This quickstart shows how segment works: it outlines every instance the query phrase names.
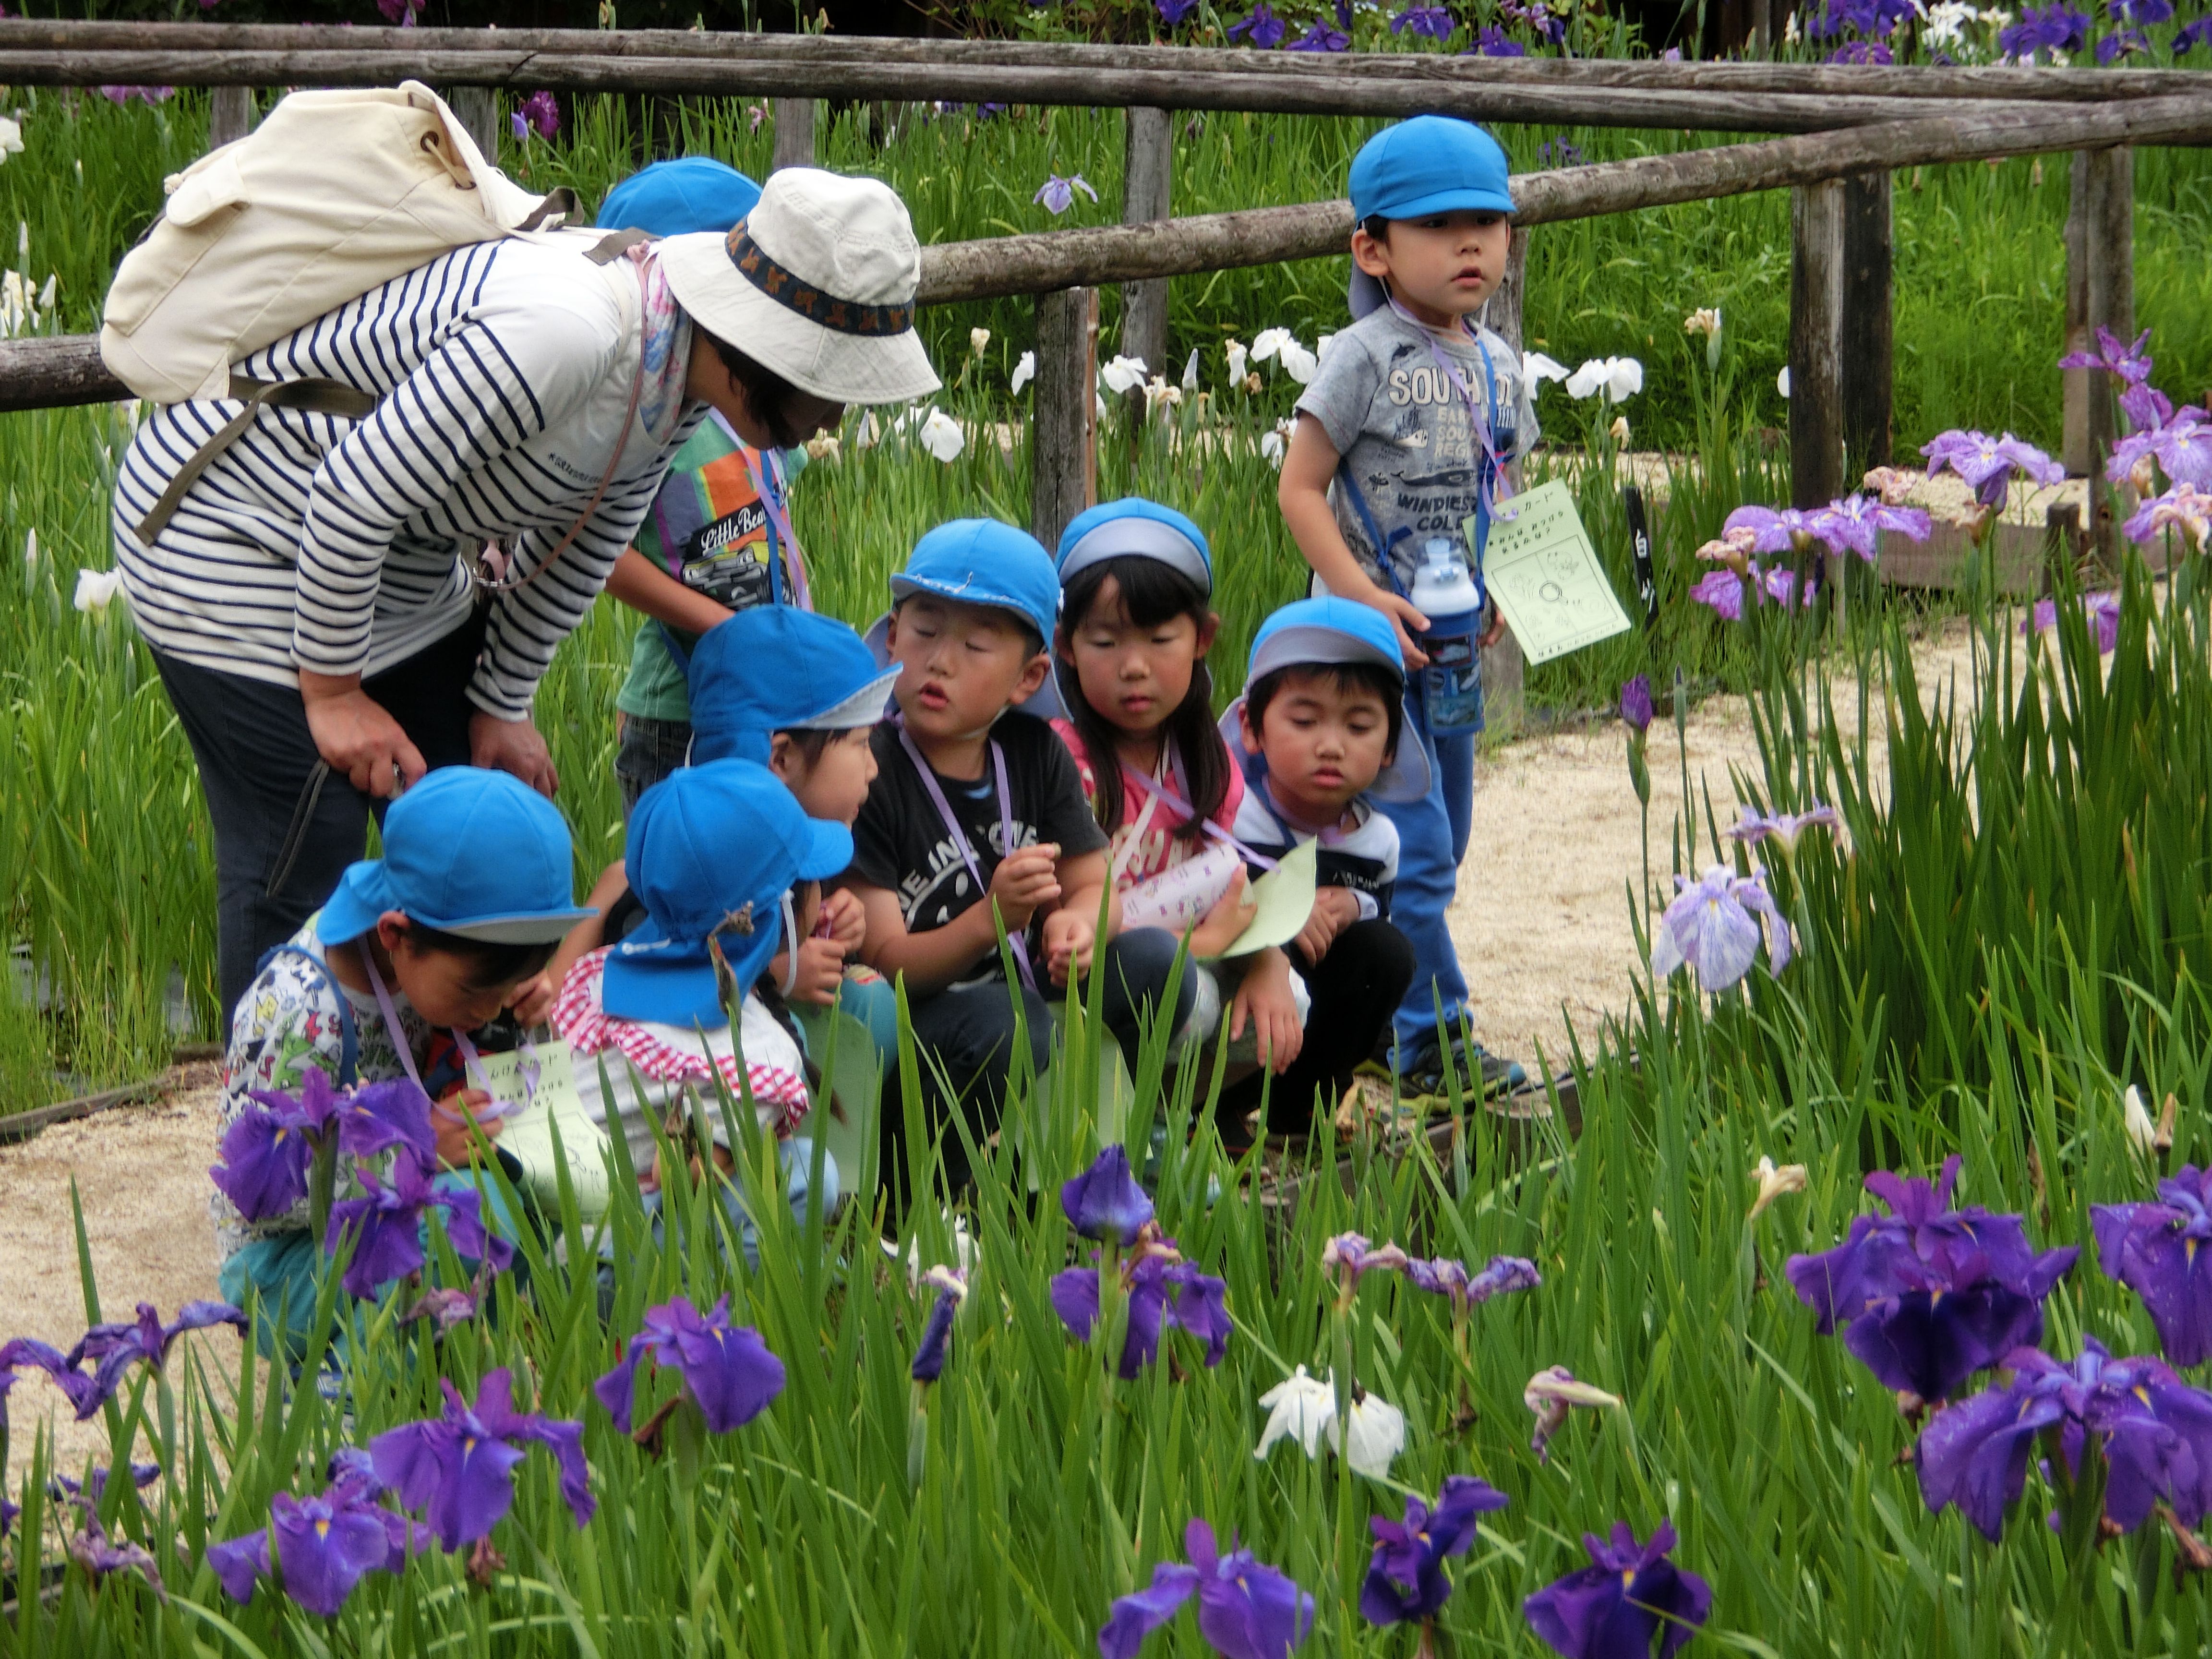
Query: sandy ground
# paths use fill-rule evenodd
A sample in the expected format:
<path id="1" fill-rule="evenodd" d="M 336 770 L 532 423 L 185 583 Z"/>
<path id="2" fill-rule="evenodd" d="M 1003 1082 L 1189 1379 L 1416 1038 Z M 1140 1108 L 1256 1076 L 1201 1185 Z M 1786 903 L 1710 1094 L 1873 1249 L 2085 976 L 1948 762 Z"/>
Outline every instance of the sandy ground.
<path id="1" fill-rule="evenodd" d="M 1554 1068 L 1565 1063 L 1568 1022 L 1588 1038 L 1626 1006 L 1635 954 L 1628 900 L 1641 866 L 1639 814 L 1625 763 L 1622 726 L 1611 720 L 1500 745 L 1480 763 L 1473 834 L 1452 923 L 1474 991 L 1477 1031 L 1488 1048 L 1534 1065 L 1540 1049 Z M 149 1300 L 167 1316 L 184 1302 L 215 1295 L 215 1261 L 205 1170 L 216 1156 L 217 1111 L 213 1066 L 179 1067 L 167 1100 L 58 1127 L 22 1145 L 0 1147 L 0 1339 L 31 1335 L 67 1349 L 86 1324 L 70 1211 L 70 1181 L 76 1182 L 106 1317 L 127 1317 L 135 1301 Z M 1687 720 L 1687 765 L 1693 791 L 1733 822 L 1732 767 L 1757 776 L 1756 745 L 1743 700 L 1711 698 Z M 76 1425 L 43 1377 L 25 1372 L 12 1399 L 11 1490 L 27 1462 L 37 1424 L 53 1423 L 58 1464 L 67 1470 L 106 1453 L 101 1424 Z M 1671 721 L 1662 715 L 1649 733 L 1654 882 L 1662 884 L 1681 801 L 1682 752 Z M 1959 625 L 1919 650 L 1923 689 L 1969 673 L 1965 629 Z M 219 1370 L 233 1359 L 228 1334 L 216 1332 L 207 1351 Z M 1877 704 L 1875 759 L 1881 748 Z"/>

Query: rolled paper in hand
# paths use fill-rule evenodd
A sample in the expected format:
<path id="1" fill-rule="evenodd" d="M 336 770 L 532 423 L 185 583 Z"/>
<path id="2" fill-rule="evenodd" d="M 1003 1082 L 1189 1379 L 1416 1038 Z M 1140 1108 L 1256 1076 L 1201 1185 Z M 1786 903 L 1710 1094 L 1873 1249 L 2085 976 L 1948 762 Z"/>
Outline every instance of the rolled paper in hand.
<path id="1" fill-rule="evenodd" d="M 1125 929 L 1153 926 L 1179 933 L 1202 920 L 1230 890 L 1241 861 L 1235 848 L 1212 842 L 1192 857 L 1122 893 L 1122 924 Z"/>

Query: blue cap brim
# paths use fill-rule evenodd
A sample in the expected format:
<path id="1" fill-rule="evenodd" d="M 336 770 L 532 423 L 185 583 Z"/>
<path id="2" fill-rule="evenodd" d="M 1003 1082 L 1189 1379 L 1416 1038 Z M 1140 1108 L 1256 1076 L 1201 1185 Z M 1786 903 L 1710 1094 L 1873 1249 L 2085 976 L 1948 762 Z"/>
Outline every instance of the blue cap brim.
<path id="1" fill-rule="evenodd" d="M 1042 686 L 1025 701 L 1013 706 L 1020 711 L 1044 720 L 1069 718 L 1066 706 L 1059 691 L 1057 662 L 1054 659 Z M 864 635 L 864 641 L 878 662 L 890 666 L 893 662 L 887 640 L 892 613 L 886 612 L 874 622 Z M 884 717 L 890 718 L 891 709 L 887 706 Z"/>
<path id="2" fill-rule="evenodd" d="M 601 1004 L 609 1016 L 686 1028 L 722 1029 L 728 1025 L 728 1014 L 720 1000 L 714 965 L 702 944 L 690 945 L 663 938 L 658 923 L 649 919 L 608 955 L 603 972 Z M 749 991 L 772 959 L 781 941 L 780 923 L 750 938 L 724 934 L 725 955 L 740 994 Z M 740 940 L 746 949 L 733 955 L 726 946 Z"/>
<path id="3" fill-rule="evenodd" d="M 316 935 L 325 946 L 346 943 L 371 931 L 385 911 L 399 908 L 394 902 L 390 882 L 380 860 L 360 860 L 349 866 L 319 914 Z"/>
<path id="4" fill-rule="evenodd" d="M 1491 190 L 1461 185 L 1432 191 L 1402 201 L 1392 201 L 1376 204 L 1362 216 L 1363 219 L 1378 216 L 1391 221 L 1410 220 L 1451 211 L 1487 211 L 1511 215 L 1516 210 L 1510 194 Z"/>
<path id="5" fill-rule="evenodd" d="M 431 915 L 400 904 L 381 860 L 362 860 L 349 866 L 319 915 L 316 934 L 325 946 L 357 939 L 373 930 L 385 911 L 401 910 L 412 923 L 483 943 L 532 945 L 557 943 L 580 922 L 599 915 L 595 908 L 567 907 L 543 911 L 449 917 Z"/>
<path id="6" fill-rule="evenodd" d="M 1381 801 L 1400 804 L 1422 799 L 1429 792 L 1432 775 L 1415 725 L 1410 705 L 1405 705 L 1396 752 L 1378 774 L 1374 784 L 1364 793 Z M 1241 695 L 1230 705 L 1218 723 L 1218 729 L 1236 763 L 1250 775 L 1255 756 L 1244 744 L 1242 729 L 1242 714 L 1246 699 Z"/>

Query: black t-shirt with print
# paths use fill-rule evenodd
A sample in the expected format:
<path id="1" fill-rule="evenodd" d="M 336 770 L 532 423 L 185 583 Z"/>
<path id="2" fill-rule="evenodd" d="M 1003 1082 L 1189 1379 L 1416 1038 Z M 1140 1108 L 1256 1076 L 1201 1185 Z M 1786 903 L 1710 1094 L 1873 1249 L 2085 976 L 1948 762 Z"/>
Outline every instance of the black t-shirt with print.
<path id="1" fill-rule="evenodd" d="M 878 771 L 854 827 L 855 850 L 851 872 L 860 881 L 896 893 L 909 933 L 923 933 L 945 926 L 975 902 L 980 892 L 894 725 L 887 721 L 875 729 L 872 741 Z M 1005 756 L 1015 848 L 1056 842 L 1064 856 L 1103 848 L 1108 844 L 1085 800 L 1074 763 L 1065 745 L 1042 720 L 1010 711 L 992 729 Z M 1006 851 L 993 767 L 986 757 L 984 776 L 974 781 L 939 777 L 939 784 L 975 852 L 985 890 Z M 987 958 L 970 978 L 994 977 L 999 970 L 994 958 Z"/>

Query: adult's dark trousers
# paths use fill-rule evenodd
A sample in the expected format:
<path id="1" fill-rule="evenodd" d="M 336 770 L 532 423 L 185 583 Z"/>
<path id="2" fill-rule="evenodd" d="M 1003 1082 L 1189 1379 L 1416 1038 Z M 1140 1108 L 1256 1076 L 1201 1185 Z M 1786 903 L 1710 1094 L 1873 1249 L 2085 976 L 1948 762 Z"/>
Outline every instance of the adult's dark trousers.
<path id="1" fill-rule="evenodd" d="M 164 687 L 193 750 L 213 827 L 218 883 L 217 960 L 223 1034 L 265 951 L 289 939 L 331 893 L 348 865 L 365 856 L 369 818 L 381 819 L 386 802 L 362 794 L 323 762 L 312 736 L 300 690 L 207 668 L 155 651 Z M 486 617 L 478 611 L 459 627 L 411 657 L 364 681 L 362 690 L 397 720 L 431 769 L 469 763 L 471 706 L 464 695 L 483 645 Z"/>
<path id="2" fill-rule="evenodd" d="M 1222 1089 L 1217 1115 L 1226 1144 L 1239 1145 L 1247 1136 L 1243 1125 L 1267 1093 L 1267 1129 L 1280 1135 L 1308 1133 L 1317 1109 L 1334 1111 L 1405 994 L 1415 972 L 1415 952 L 1407 936 L 1388 921 L 1372 920 L 1353 923 L 1340 934 L 1318 963 L 1310 962 L 1295 944 L 1287 948 L 1294 968 L 1306 981 L 1311 1004 L 1298 1056 L 1284 1073 L 1271 1079 L 1264 1070 Z"/>
<path id="3" fill-rule="evenodd" d="M 1029 1047 L 1031 1076 L 1042 1070 L 1049 1054 L 1051 1004 L 1043 994 L 1024 987 L 995 981 L 954 988 L 909 1002 L 910 1018 L 918 1054 L 919 1089 L 925 1131 L 941 1140 L 941 1186 L 950 1194 L 969 1185 L 973 1170 L 967 1144 L 951 1121 L 955 1111 L 979 1149 L 1000 1127 L 1014 1054 L 1018 1020 Z M 1163 929 L 1140 927 L 1115 936 L 1098 956 L 1094 970 L 1104 974 L 1102 1018 L 1133 1073 L 1147 1023 L 1166 1033 L 1188 1018 L 1195 991 L 1187 969 L 1171 1012 L 1161 1012 L 1179 941 Z M 880 1170 L 902 1208 L 908 1183 L 908 1140 L 902 1092 L 895 1066 L 886 1079 L 880 1117 Z"/>

